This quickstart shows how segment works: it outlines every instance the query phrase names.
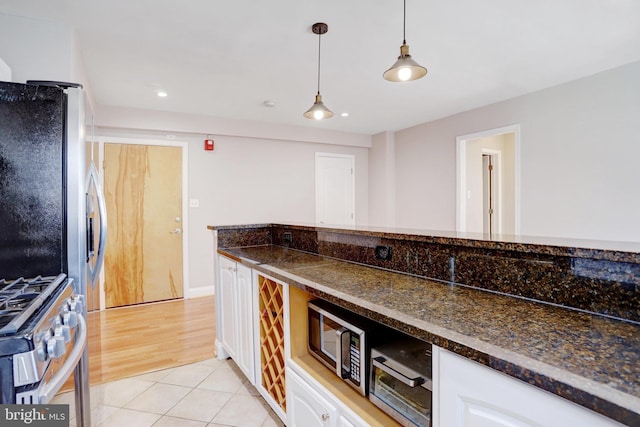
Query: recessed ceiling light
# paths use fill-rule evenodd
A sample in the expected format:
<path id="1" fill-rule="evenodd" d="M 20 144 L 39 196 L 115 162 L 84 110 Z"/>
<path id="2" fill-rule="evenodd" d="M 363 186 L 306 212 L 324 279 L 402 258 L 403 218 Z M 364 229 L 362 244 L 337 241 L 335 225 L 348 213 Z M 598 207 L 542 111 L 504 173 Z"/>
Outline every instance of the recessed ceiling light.
<path id="1" fill-rule="evenodd" d="M 349 113 L 348 112 L 345 112 L 341 113 L 341 116 L 344 117 L 348 117 L 349 115 Z"/>
<path id="2" fill-rule="evenodd" d="M 162 91 L 158 91 L 160 92 L 157 92 L 157 96 L 163 98 L 168 96 L 167 92 Z"/>

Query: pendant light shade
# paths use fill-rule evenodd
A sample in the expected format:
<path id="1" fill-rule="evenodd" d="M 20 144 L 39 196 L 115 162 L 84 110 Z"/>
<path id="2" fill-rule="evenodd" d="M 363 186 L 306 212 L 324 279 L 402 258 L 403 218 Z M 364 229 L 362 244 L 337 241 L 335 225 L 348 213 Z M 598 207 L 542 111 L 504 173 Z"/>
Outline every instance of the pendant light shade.
<path id="1" fill-rule="evenodd" d="M 383 77 L 387 80 L 394 82 L 402 82 L 416 80 L 423 77 L 427 74 L 427 69 L 415 62 L 409 53 L 409 47 L 406 43 L 406 0 L 404 0 L 403 27 L 403 43 L 400 48 L 400 55 L 391 68 L 384 72 Z"/>
<path id="2" fill-rule="evenodd" d="M 333 112 L 326 107 L 322 101 L 322 96 L 318 93 L 315 98 L 314 104 L 304 113 L 304 117 L 311 119 L 322 120 L 322 119 L 329 118 L 333 116 Z"/>
<path id="3" fill-rule="evenodd" d="M 324 23 L 315 23 L 312 27 L 313 34 L 318 34 L 318 65 L 317 88 L 317 93 L 315 97 L 315 101 L 311 107 L 303 114 L 305 118 L 320 120 L 332 117 L 333 113 L 326 107 L 322 101 L 322 97 L 320 93 L 320 69 L 321 35 L 327 33 L 329 27 Z"/>

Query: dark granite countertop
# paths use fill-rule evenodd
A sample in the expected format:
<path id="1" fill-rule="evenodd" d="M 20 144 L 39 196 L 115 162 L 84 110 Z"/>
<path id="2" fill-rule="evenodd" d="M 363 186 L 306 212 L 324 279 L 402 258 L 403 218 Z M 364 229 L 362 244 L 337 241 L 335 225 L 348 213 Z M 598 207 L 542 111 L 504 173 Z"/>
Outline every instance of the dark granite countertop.
<path id="1" fill-rule="evenodd" d="M 322 233 L 337 232 L 341 234 L 352 234 L 360 236 L 372 236 L 388 238 L 396 238 L 404 240 L 443 243 L 469 247 L 497 249 L 532 252 L 543 254 L 566 255 L 627 262 L 640 264 L 640 242 L 613 241 L 537 236 L 499 234 L 489 235 L 481 233 L 417 229 L 365 226 L 361 225 L 346 227 L 319 225 L 317 224 L 271 223 L 210 226 L 206 227 L 211 230 L 248 230 L 256 228 L 283 226 Z"/>
<path id="2" fill-rule="evenodd" d="M 455 284 L 422 278 L 276 246 L 267 246 L 217 249 L 219 253 L 233 258 L 259 271 L 390 326 L 481 363 L 629 425 L 640 425 L 640 325 L 580 311 Z"/>

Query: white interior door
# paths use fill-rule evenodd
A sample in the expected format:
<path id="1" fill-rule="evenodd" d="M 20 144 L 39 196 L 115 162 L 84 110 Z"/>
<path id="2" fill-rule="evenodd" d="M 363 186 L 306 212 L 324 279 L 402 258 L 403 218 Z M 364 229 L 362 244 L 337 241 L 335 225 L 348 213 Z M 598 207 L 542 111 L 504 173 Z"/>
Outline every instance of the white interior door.
<path id="1" fill-rule="evenodd" d="M 321 224 L 334 225 L 355 225 L 354 171 L 354 157 L 350 155 L 345 155 L 326 153 L 316 153 L 316 222 Z"/>

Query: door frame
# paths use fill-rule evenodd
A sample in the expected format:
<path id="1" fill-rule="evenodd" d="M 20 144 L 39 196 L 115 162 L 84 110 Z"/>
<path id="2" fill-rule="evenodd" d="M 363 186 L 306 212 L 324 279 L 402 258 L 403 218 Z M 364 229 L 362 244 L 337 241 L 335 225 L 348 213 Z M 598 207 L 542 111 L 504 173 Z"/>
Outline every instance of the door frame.
<path id="1" fill-rule="evenodd" d="M 493 234 L 502 234 L 502 230 L 503 226 L 502 221 L 502 207 L 503 203 L 502 190 L 502 151 L 485 148 L 481 148 L 481 155 L 488 155 L 493 161 L 494 174 L 493 177 L 495 181 L 494 185 L 496 190 L 493 199 L 495 203 L 494 207 L 496 230 Z M 483 190 L 485 184 L 483 181 Z"/>
<path id="2" fill-rule="evenodd" d="M 353 214 L 352 224 L 344 224 L 344 226 L 354 226 L 356 223 L 356 209 L 355 176 L 355 155 L 338 153 L 320 152 L 316 152 L 314 165 L 315 171 L 315 184 L 315 222 L 319 224 L 318 205 L 319 188 L 318 171 L 318 160 L 322 157 L 326 158 L 328 157 L 349 159 L 351 163 L 351 185 L 352 191 L 351 206 L 351 210 Z"/>
<path id="3" fill-rule="evenodd" d="M 459 136 L 456 139 L 456 223 L 456 230 L 460 232 L 466 232 L 466 200 L 467 188 L 466 181 L 467 175 L 466 146 L 467 142 L 477 139 L 510 133 L 514 133 L 515 181 L 515 186 L 514 204 L 515 216 L 514 220 L 515 226 L 515 234 L 519 236 L 521 224 L 520 203 L 521 184 L 520 180 L 521 172 L 520 161 L 521 137 L 520 124 L 515 124 L 502 127 Z"/>
<path id="4" fill-rule="evenodd" d="M 189 274 L 188 255 L 188 202 L 187 198 L 188 194 L 188 143 L 185 141 L 129 138 L 122 137 L 98 136 L 96 139 L 99 145 L 99 153 L 100 165 L 98 165 L 98 169 L 102 187 L 104 190 L 104 143 L 136 145 L 151 145 L 156 146 L 179 147 L 182 151 L 182 205 L 181 210 L 182 214 L 182 248 L 183 294 L 183 298 L 186 299 L 190 298 L 188 283 Z M 100 310 L 103 311 L 106 307 L 106 298 L 104 286 L 104 267 L 100 275 Z"/>

